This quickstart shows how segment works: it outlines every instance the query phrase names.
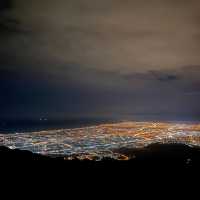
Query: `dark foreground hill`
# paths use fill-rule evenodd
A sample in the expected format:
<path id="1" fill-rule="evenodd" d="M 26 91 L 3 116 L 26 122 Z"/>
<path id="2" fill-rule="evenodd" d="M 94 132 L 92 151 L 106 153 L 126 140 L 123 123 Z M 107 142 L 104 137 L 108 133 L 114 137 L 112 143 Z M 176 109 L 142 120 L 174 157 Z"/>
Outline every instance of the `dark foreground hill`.
<path id="1" fill-rule="evenodd" d="M 28 151 L 16 150 L 12 150 L 5 147 L 0 147 L 0 157 L 1 163 L 6 164 L 14 162 L 18 163 L 23 162 L 34 162 L 34 163 L 47 161 L 48 162 L 56 162 L 65 164 L 69 165 L 73 164 L 82 165 L 86 165 L 91 164 L 89 165 L 99 166 L 113 164 L 116 166 L 126 166 L 124 165 L 141 166 L 173 166 L 178 165 L 187 167 L 192 166 L 200 166 L 200 148 L 196 147 L 194 148 L 186 145 L 180 144 L 154 144 L 149 146 L 142 149 L 125 149 L 127 148 L 116 149 L 115 152 L 123 154 L 127 156 L 131 159 L 127 161 L 118 161 L 111 158 L 105 158 L 101 161 L 89 161 L 85 160 L 85 161 L 74 160 L 70 161 L 66 160 L 62 157 L 57 157 L 55 158 L 41 155 L 32 153 Z"/>
<path id="2" fill-rule="evenodd" d="M 5 147 L 0 147 L 0 166 L 1 172 L 5 175 L 6 181 L 10 176 L 10 180 L 20 180 L 25 181 L 44 179 L 51 180 L 53 177 L 58 180 L 62 179 L 67 184 L 71 181 L 77 184 L 77 180 L 83 184 L 88 179 L 97 182 L 100 180 L 106 183 L 105 180 L 115 180 L 114 182 L 121 187 L 124 183 L 120 179 L 125 181 L 129 180 L 132 184 L 145 181 L 145 184 L 151 185 L 155 181 L 158 185 L 159 181 L 169 180 L 171 185 L 175 179 L 185 183 L 187 179 L 193 182 L 193 180 L 199 180 L 200 158 L 200 148 L 194 148 L 180 144 L 154 144 L 142 149 L 117 149 L 116 152 L 125 154 L 126 155 L 132 157 L 132 159 L 125 161 L 118 161 L 110 158 L 106 158 L 101 161 L 89 161 L 71 160 L 73 161 L 66 160 L 62 157 L 53 158 L 31 153 L 30 151 L 12 150 Z M 187 184 L 192 182 L 187 182 Z"/>

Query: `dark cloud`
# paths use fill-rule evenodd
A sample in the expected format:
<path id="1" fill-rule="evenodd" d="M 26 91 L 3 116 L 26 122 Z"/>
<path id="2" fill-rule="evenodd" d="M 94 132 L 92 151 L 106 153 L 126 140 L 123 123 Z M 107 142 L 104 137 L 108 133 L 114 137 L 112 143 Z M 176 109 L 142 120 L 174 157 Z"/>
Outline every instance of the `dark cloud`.
<path id="1" fill-rule="evenodd" d="M 155 71 L 149 71 L 150 75 L 151 73 L 153 77 L 157 80 L 163 82 L 169 82 L 174 81 L 179 79 L 180 78 L 176 75 L 163 72 Z"/>
<path id="2" fill-rule="evenodd" d="M 125 80 L 134 81 L 134 80 L 149 81 L 154 81 L 167 82 L 171 82 L 176 81 L 180 79 L 180 77 L 172 72 L 168 72 L 164 70 L 160 71 L 153 70 L 149 70 L 149 71 L 142 73 L 131 73 L 123 75 L 122 76 Z"/>
<path id="3" fill-rule="evenodd" d="M 13 7 L 13 0 L 1 0 L 0 5 L 0 11 L 2 11 L 10 9 Z"/>
<path id="4" fill-rule="evenodd" d="M 8 34 L 10 34 L 25 33 L 25 32 L 24 28 L 21 27 L 20 22 L 16 17 L 11 14 L 11 12 L 14 6 L 14 1 L 12 0 L 1 0 L 0 5 L 0 31 L 1 37 L 4 36 L 8 36 Z"/>
<path id="5" fill-rule="evenodd" d="M 6 18 L 1 18 L 0 21 L 0 34 L 6 34 L 4 35 L 12 33 L 13 34 L 18 33 L 23 31 L 19 28 L 19 22 L 17 20 Z"/>

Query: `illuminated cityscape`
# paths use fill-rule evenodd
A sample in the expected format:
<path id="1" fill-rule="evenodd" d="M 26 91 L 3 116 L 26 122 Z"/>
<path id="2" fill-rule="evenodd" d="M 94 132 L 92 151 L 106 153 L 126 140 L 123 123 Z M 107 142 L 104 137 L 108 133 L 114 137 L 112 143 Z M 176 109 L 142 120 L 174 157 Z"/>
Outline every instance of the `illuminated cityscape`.
<path id="1" fill-rule="evenodd" d="M 16 149 L 27 150 L 36 153 L 55 157 L 58 156 L 64 156 L 64 158 L 68 160 L 76 158 L 81 160 L 85 159 L 94 160 L 100 160 L 103 158 L 108 157 L 120 160 L 126 160 L 130 158 L 125 155 L 116 153 L 115 149 L 126 148 L 142 148 L 155 143 L 167 144 L 170 143 L 179 143 L 191 146 L 200 146 L 200 124 L 182 123 L 165 123 L 143 122 L 120 122 L 122 123 L 105 124 L 94 126 L 78 128 L 45 131 L 26 133 L 4 134 L 0 134 L 0 146 L 6 146 L 12 149 Z"/>

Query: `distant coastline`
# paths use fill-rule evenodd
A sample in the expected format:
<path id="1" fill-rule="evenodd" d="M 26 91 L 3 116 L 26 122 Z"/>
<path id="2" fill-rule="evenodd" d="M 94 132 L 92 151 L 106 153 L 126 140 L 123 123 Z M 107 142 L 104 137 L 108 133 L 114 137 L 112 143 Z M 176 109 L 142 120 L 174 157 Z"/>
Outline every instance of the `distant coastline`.
<path id="1" fill-rule="evenodd" d="M 39 119 L 35 120 L 22 120 L 24 119 L 16 120 L 10 120 L 0 119 L 0 134 L 14 133 L 21 132 L 31 132 L 35 131 L 52 130 L 62 129 L 71 128 L 78 128 L 88 126 L 98 125 L 104 123 L 110 123 L 119 122 L 116 120 L 111 119 L 91 118 L 75 119 L 77 118 L 73 119 L 59 120 L 50 119 L 44 120 Z"/>
<path id="2" fill-rule="evenodd" d="M 196 123 L 200 122 L 200 120 L 188 118 L 189 119 L 183 119 L 177 120 L 175 116 L 174 120 L 173 118 L 162 118 L 158 120 L 157 117 L 160 118 L 156 115 L 149 115 L 144 117 L 143 115 L 136 115 L 135 117 L 131 116 L 126 117 L 122 118 L 111 118 L 113 117 L 107 118 L 83 118 L 61 119 L 50 119 L 46 118 L 36 119 L 8 119 L 0 118 L 0 134 L 27 132 L 39 131 L 50 130 L 62 129 L 71 128 L 77 128 L 90 126 L 103 124 L 104 123 L 117 123 L 126 121 L 147 122 L 160 122 L 181 123 L 186 123 L 184 124 Z"/>

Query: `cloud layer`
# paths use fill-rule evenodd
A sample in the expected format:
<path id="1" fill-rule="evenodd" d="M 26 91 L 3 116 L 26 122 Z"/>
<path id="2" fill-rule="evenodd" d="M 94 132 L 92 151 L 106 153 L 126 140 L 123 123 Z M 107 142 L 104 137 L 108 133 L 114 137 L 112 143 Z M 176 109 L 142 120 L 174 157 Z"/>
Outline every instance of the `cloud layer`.
<path id="1" fill-rule="evenodd" d="M 199 12 L 200 4 L 198 0 L 123 0 L 87 0 L 83 1 L 79 0 L 60 0 L 56 1 L 50 0 L 26 0 L 14 1 L 2 1 L 0 8 L 0 77 L 2 96 L 0 103 L 1 115 L 38 116 L 44 114 L 54 116 L 72 116 L 72 114 L 81 115 L 117 115 L 129 113 L 134 115 L 139 113 L 148 114 L 158 113 L 163 114 L 175 114 L 197 116 L 200 112 L 199 100 L 200 102 L 200 81 L 200 16 Z"/>

